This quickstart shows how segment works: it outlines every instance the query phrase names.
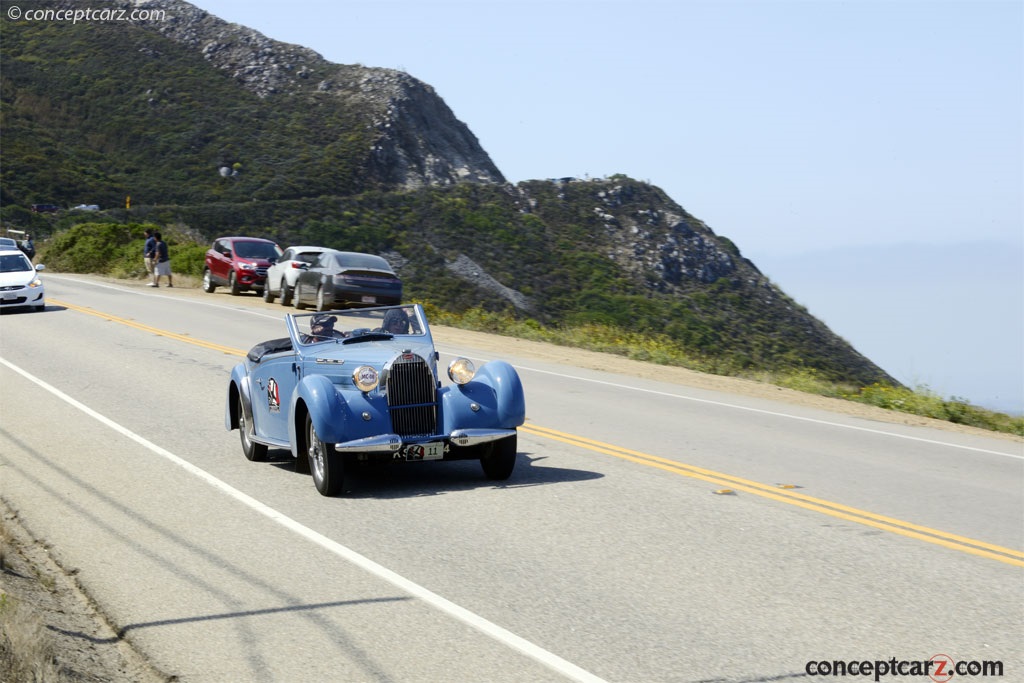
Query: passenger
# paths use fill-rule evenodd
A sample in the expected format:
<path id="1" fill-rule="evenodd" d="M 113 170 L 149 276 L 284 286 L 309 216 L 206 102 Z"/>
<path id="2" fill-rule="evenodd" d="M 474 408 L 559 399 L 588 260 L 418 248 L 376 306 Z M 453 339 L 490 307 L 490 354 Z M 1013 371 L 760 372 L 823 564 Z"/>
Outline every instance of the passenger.
<path id="1" fill-rule="evenodd" d="M 409 320 L 404 310 L 400 309 L 391 309 L 385 315 L 381 331 L 393 334 L 409 334 Z"/>

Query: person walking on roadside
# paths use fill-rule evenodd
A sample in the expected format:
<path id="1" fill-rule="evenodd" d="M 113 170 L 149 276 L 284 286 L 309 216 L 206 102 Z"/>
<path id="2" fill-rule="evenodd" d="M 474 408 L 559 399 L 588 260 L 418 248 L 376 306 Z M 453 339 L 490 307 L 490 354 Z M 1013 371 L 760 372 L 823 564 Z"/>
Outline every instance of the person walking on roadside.
<path id="1" fill-rule="evenodd" d="M 144 233 L 146 238 L 144 248 L 144 262 L 147 274 L 151 280 L 148 286 L 157 286 L 154 276 L 154 270 L 156 251 L 156 241 L 153 235 L 153 230 L 149 228 L 145 228 Z"/>
<path id="2" fill-rule="evenodd" d="M 26 234 L 24 240 L 20 243 L 19 247 L 24 254 L 28 257 L 30 261 L 34 261 L 35 253 L 34 243 L 30 234 Z"/>
<path id="3" fill-rule="evenodd" d="M 161 276 L 166 275 L 168 279 L 167 287 L 173 287 L 172 276 L 167 243 L 163 241 L 161 233 L 158 231 L 154 233 L 155 245 L 155 251 L 154 276 L 151 285 L 155 287 L 159 286 L 159 280 Z"/>

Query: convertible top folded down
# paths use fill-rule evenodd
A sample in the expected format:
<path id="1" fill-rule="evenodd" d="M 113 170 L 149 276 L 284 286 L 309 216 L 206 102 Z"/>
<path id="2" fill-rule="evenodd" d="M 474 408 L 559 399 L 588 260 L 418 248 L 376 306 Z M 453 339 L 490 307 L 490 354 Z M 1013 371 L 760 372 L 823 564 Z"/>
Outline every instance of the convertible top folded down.
<path id="1" fill-rule="evenodd" d="M 293 350 L 292 342 L 290 338 L 286 337 L 262 342 L 255 345 L 247 354 L 247 358 L 254 363 L 259 363 L 266 355 L 289 351 Z"/>

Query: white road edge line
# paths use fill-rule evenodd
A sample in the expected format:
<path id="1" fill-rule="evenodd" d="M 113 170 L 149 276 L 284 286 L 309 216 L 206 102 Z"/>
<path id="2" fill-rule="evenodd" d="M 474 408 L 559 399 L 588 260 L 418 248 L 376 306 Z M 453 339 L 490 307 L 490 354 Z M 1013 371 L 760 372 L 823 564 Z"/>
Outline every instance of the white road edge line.
<path id="1" fill-rule="evenodd" d="M 587 683 L 607 683 L 600 678 L 517 635 L 409 580 L 347 547 L 303 525 L 224 482 L 180 457 L 122 426 L 19 367 L 0 357 L 0 363 L 99 422 L 185 470 L 223 493 L 328 551 L 449 615 L 478 631 L 542 664 L 572 680 Z"/>

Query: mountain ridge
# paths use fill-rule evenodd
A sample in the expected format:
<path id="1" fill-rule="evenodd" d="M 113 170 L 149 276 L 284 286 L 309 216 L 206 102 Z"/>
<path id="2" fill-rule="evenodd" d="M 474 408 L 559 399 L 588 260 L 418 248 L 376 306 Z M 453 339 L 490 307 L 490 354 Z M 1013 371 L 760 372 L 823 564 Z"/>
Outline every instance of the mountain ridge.
<path id="1" fill-rule="evenodd" d="M 275 42 L 253 30 L 223 21 L 182 0 L 152 0 L 145 7 L 166 9 L 165 20 L 138 24 L 59 26 L 2 20 L 2 108 L 5 157 L 0 219 L 44 237 L 81 221 L 143 221 L 184 226 L 202 240 L 237 232 L 266 236 L 285 244 L 310 243 L 387 255 L 408 285 L 407 293 L 460 311 L 477 307 L 535 319 L 543 325 L 603 325 L 663 337 L 702 357 L 716 357 L 731 371 L 765 369 L 811 371 L 833 380 L 863 384 L 895 381 L 774 285 L 733 243 L 690 214 L 658 188 L 620 175 L 597 179 L 560 178 L 508 183 L 472 134 L 429 85 L 394 70 L 328 63 L 311 49 Z M 131 194 L 132 209 L 111 208 L 97 215 L 39 216 L 26 209 L 36 201 L 117 206 Z"/>

